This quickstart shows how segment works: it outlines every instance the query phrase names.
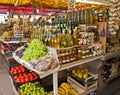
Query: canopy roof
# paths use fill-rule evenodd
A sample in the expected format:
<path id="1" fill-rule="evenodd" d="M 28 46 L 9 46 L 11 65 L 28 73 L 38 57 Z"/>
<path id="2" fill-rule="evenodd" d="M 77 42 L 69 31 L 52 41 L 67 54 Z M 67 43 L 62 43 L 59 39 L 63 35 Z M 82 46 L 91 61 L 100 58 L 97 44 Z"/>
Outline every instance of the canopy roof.
<path id="1" fill-rule="evenodd" d="M 45 8 L 50 8 L 57 9 L 55 8 L 60 9 L 67 9 L 68 4 L 68 0 L 0 0 L 0 4 L 5 5 L 13 5 L 17 6 L 22 5 L 26 6 L 29 5 L 27 6 L 31 5 L 35 5 L 41 7 L 41 5 Z"/>
<path id="2" fill-rule="evenodd" d="M 0 0 L 0 4 L 13 5 L 17 6 L 21 5 L 28 6 L 36 6 L 40 8 L 43 7 L 41 8 L 45 8 L 60 9 L 67 9 L 68 7 L 68 1 L 70 0 Z M 107 3 L 108 3 L 109 0 L 76 0 L 77 3 L 81 3 L 81 2 L 89 4 L 93 3 L 94 4 L 99 4 L 97 3 L 101 4 L 100 3 L 104 5 Z"/>
<path id="3" fill-rule="evenodd" d="M 49 13 L 52 14 L 61 13 L 65 13 L 66 11 L 60 11 L 65 9 L 66 10 L 68 9 L 68 1 L 70 0 L 0 0 L 0 13 L 2 13 L 6 14 L 8 12 L 15 14 L 30 14 L 28 15 L 35 14 L 48 15 Z M 84 1 L 82 0 L 82 1 L 80 0 L 75 0 L 77 1 L 81 1 L 76 3 L 76 7 L 77 9 L 81 9 L 81 7 L 84 8 L 94 8 L 92 7 L 97 8 L 101 7 L 103 6 L 89 5 L 88 3 L 86 4 L 80 3 Z M 100 1 L 98 0 L 88 0 L 91 1 Z M 105 0 L 101 0 L 102 2 Z M 83 0 L 85 1 L 87 0 Z M 72 10 L 74 10 L 73 8 Z"/>

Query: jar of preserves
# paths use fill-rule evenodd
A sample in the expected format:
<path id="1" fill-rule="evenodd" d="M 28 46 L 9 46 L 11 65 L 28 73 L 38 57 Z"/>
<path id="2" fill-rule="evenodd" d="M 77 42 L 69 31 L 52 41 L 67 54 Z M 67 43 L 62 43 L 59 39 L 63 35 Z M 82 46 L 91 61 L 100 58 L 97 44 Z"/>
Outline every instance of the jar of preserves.
<path id="1" fill-rule="evenodd" d="M 82 57 L 83 59 L 86 58 L 86 50 L 82 50 L 81 53 L 82 53 Z"/>
<path id="2" fill-rule="evenodd" d="M 77 59 L 79 60 L 82 59 L 82 52 L 80 46 L 77 51 L 78 51 Z"/>
<path id="3" fill-rule="evenodd" d="M 67 62 L 66 57 L 63 57 L 62 59 L 62 63 L 65 64 Z"/>

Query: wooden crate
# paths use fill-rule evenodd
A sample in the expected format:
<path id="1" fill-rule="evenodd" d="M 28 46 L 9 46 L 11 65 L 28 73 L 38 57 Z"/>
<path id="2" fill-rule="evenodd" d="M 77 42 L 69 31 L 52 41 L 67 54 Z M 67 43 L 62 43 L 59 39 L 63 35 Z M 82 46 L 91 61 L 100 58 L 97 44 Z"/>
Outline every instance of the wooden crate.
<path id="1" fill-rule="evenodd" d="M 79 92 L 79 94 L 77 95 L 87 95 L 92 92 L 97 90 L 97 87 L 98 81 L 96 80 L 97 81 L 90 85 L 85 84 L 85 86 L 82 85 L 76 81 L 72 78 L 68 76 L 67 79 L 68 83 L 70 83 L 70 84 L 73 88 Z"/>
<path id="2" fill-rule="evenodd" d="M 79 77 L 71 72 L 70 71 L 70 76 L 77 81 L 79 81 L 77 82 L 83 84 L 81 85 L 86 85 L 86 84 L 88 85 L 93 84 L 97 79 L 98 81 L 98 74 L 93 74 L 89 72 L 89 77 L 86 79 L 79 78 Z"/>

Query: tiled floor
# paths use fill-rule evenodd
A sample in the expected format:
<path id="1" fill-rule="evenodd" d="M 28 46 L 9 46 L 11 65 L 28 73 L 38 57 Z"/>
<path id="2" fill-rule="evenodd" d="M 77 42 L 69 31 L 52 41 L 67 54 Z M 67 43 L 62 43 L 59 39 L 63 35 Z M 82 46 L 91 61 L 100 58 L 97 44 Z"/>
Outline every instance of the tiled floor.
<path id="1" fill-rule="evenodd" d="M 6 66 L 6 65 L 3 58 L 0 56 L 0 95 L 16 95 L 14 88 L 13 90 L 13 84 L 12 86 L 11 80 L 8 73 Z M 120 77 L 117 78 L 112 81 L 111 81 L 109 85 L 106 85 L 101 82 L 99 87 L 98 94 L 96 95 L 120 95 Z"/>

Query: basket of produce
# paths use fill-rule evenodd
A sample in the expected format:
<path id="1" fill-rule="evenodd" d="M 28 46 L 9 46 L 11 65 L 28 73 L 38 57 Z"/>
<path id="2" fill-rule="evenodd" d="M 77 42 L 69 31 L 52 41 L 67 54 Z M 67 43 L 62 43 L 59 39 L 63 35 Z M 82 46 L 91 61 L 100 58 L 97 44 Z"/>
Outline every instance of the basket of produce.
<path id="1" fill-rule="evenodd" d="M 95 75 L 91 73 L 86 69 L 79 67 L 80 68 L 75 68 L 73 69 L 69 72 L 71 77 L 83 85 L 88 84 L 89 85 L 96 81 L 98 79 L 98 75 L 97 74 Z"/>
<path id="2" fill-rule="evenodd" d="M 69 83 L 62 83 L 58 89 L 58 95 L 78 95 L 78 91 L 73 88 Z M 53 93 L 52 91 L 52 95 L 55 95 Z"/>
<path id="3" fill-rule="evenodd" d="M 27 69 L 23 66 L 19 64 L 16 65 L 12 66 L 9 66 L 10 75 L 15 75 L 26 72 L 29 70 Z"/>
<path id="4" fill-rule="evenodd" d="M 46 92 L 44 88 L 40 86 L 40 83 L 39 82 L 35 82 L 33 83 L 26 83 L 20 86 L 20 87 L 19 91 L 20 95 L 51 95 L 47 92 Z"/>
<path id="5" fill-rule="evenodd" d="M 23 73 L 15 75 L 12 76 L 13 82 L 15 86 L 15 87 L 17 91 L 19 87 L 20 86 L 25 83 L 32 82 L 40 81 L 39 76 L 34 72 L 28 72 L 30 73 L 27 72 L 25 73 Z"/>
<path id="6" fill-rule="evenodd" d="M 48 54 L 46 46 L 44 46 L 44 44 L 40 41 L 36 39 L 35 39 L 31 41 L 32 42 L 27 44 L 29 45 L 25 45 L 18 49 L 13 53 L 13 56 L 16 61 L 20 63 L 27 68 L 33 71 L 34 71 L 39 74 L 42 78 L 46 76 L 51 74 L 59 69 L 59 67 L 60 67 L 58 62 L 53 55 L 50 55 Z"/>

